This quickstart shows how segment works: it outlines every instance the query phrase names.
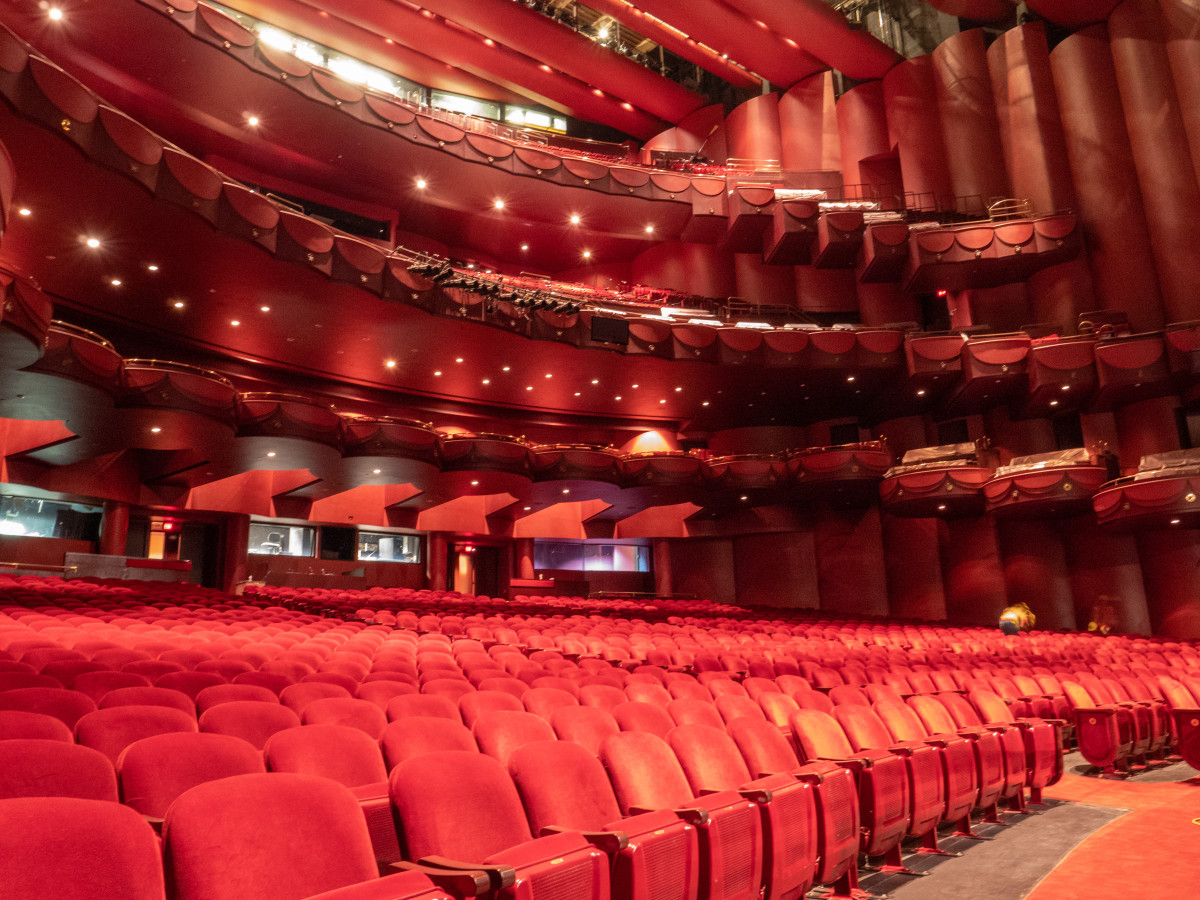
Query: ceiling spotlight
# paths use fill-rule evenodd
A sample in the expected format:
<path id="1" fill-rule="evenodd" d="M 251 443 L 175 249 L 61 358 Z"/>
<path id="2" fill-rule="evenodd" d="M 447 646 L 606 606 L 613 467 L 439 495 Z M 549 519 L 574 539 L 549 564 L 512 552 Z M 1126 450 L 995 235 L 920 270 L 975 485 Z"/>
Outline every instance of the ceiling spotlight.
<path id="1" fill-rule="evenodd" d="M 1175 518 L 1177 519 L 1174 519 L 1170 520 L 1170 524 L 1173 525 L 1177 525 L 1181 524 L 1181 519 Z"/>
<path id="2" fill-rule="evenodd" d="M 60 8 L 56 7 L 52 7 L 47 11 L 47 15 L 50 20 L 57 22 L 63 20 L 64 14 Z"/>
<path id="3" fill-rule="evenodd" d="M 27 216 L 31 215 L 31 210 L 28 208 L 22 208 L 18 210 L 20 216 Z"/>
<path id="4" fill-rule="evenodd" d="M 247 115 L 246 120 L 247 124 L 251 127 L 257 127 L 260 123 L 260 118 L 254 115 Z"/>
<path id="5" fill-rule="evenodd" d="M 443 374 L 441 370 L 435 370 L 433 374 L 434 374 L 435 377 L 439 377 Z"/>
<path id="6" fill-rule="evenodd" d="M 916 391 L 916 396 L 920 397 L 926 395 L 926 391 L 923 389 Z"/>
<path id="7" fill-rule="evenodd" d="M 571 225 L 576 225 L 580 224 L 581 220 L 581 216 L 578 214 L 572 214 L 569 220 Z"/>
<path id="8" fill-rule="evenodd" d="M 533 390 L 533 386 L 529 385 L 531 386 L 526 386 L 526 390 L 528 391 L 532 391 Z"/>
<path id="9" fill-rule="evenodd" d="M 549 379 L 553 377 L 553 374 L 551 373 L 546 373 L 545 376 L 545 378 Z"/>
<path id="10" fill-rule="evenodd" d="M 493 205 L 495 209 L 500 210 L 504 208 L 505 204 L 502 199 L 498 198 L 494 200 Z"/>
<path id="11" fill-rule="evenodd" d="M 582 256 L 586 259 L 590 259 L 592 255 L 592 250 L 584 250 Z"/>
<path id="12" fill-rule="evenodd" d="M 150 429 L 151 432 L 156 434 L 161 432 L 163 428 L 155 426 Z"/>
<path id="13" fill-rule="evenodd" d="M 371 470 L 373 474 L 377 475 L 381 474 L 381 469 L 376 468 L 376 469 Z"/>
<path id="14" fill-rule="evenodd" d="M 427 181 L 423 178 L 417 178 L 415 182 L 416 189 L 423 190 L 427 187 Z"/>
<path id="15" fill-rule="evenodd" d="M 148 271 L 155 272 L 159 270 L 159 266 L 155 264 L 150 264 L 146 267 Z"/>
<path id="16" fill-rule="evenodd" d="M 396 367 L 397 363 L 395 360 L 390 359 L 385 361 L 386 368 L 392 369 Z"/>
<path id="17" fill-rule="evenodd" d="M 645 225 L 645 233 L 650 234 L 654 233 L 656 227 L 652 224 Z"/>
<path id="18" fill-rule="evenodd" d="M 181 309 L 185 307 L 185 303 L 182 301 L 175 301 L 173 305 L 175 309 Z"/>
<path id="19" fill-rule="evenodd" d="M 100 241 L 96 238 L 92 237 L 86 239 L 86 245 L 90 248 L 95 249 L 100 246 Z"/>
<path id="20" fill-rule="evenodd" d="M 479 485 L 479 481 L 477 480 L 473 480 L 470 482 L 471 486 L 477 486 Z"/>
<path id="21" fill-rule="evenodd" d="M 937 506 L 938 511 L 945 511 L 947 507 L 946 506 L 945 504 L 941 504 Z"/>
<path id="22" fill-rule="evenodd" d="M 749 497 L 746 495 L 741 495 L 740 500 L 744 502 L 748 501 Z"/>
<path id="23" fill-rule="evenodd" d="M 674 389 L 675 391 L 676 392 L 682 392 L 683 389 L 682 386 L 678 386 Z"/>
<path id="24" fill-rule="evenodd" d="M 117 287 L 121 285 L 122 283 L 120 279 L 114 279 L 110 282 L 112 286 Z"/>
<path id="25" fill-rule="evenodd" d="M 458 364 L 462 364 L 465 360 L 461 357 L 459 357 L 454 360 Z"/>
<path id="26" fill-rule="evenodd" d="M 526 506 L 522 508 L 525 511 L 531 511 L 532 507 L 528 506 Z"/>
<path id="27" fill-rule="evenodd" d="M 235 327 L 240 326 L 240 321 L 235 319 L 236 320 L 231 320 L 230 324 Z"/>
<path id="28" fill-rule="evenodd" d="M 702 404 L 703 407 L 707 407 L 710 405 L 710 401 L 703 401 Z"/>
<path id="29" fill-rule="evenodd" d="M 1058 405 L 1059 405 L 1059 401 L 1055 400 L 1051 400 L 1053 401 L 1050 401 L 1049 406 L 1054 407 Z"/>
<path id="30" fill-rule="evenodd" d="M 270 451 L 265 454 L 269 458 L 273 458 L 277 455 L 275 451 Z"/>
<path id="31" fill-rule="evenodd" d="M 565 495 L 570 494 L 570 489 L 568 488 L 564 488 L 561 492 Z"/>
<path id="32" fill-rule="evenodd" d="M 519 248 L 523 251 L 528 251 L 530 246 L 526 243 L 522 243 Z"/>
<path id="33" fill-rule="evenodd" d="M 511 366 L 504 366 L 501 371 L 507 372 L 511 371 Z"/>
<path id="34" fill-rule="evenodd" d="M 270 311 L 270 307 L 266 305 L 264 305 L 260 307 L 260 311 L 264 313 L 266 313 Z"/>
<path id="35" fill-rule="evenodd" d="M 617 395 L 614 399 L 617 401 L 623 400 L 621 395 Z"/>

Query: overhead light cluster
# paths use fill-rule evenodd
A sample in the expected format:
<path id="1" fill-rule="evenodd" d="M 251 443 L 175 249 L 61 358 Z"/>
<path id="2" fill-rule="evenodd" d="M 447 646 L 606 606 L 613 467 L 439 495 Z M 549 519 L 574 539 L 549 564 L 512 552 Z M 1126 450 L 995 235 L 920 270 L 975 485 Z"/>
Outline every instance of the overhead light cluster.
<path id="1" fill-rule="evenodd" d="M 501 278 L 490 279 L 485 277 L 463 275 L 455 272 L 453 266 L 432 262 L 410 264 L 408 271 L 425 277 L 447 289 L 454 288 L 508 303 L 520 309 L 548 310 L 562 314 L 572 314 L 580 312 L 584 305 L 575 301 L 558 298 L 539 291 L 532 291 L 506 286 Z"/>

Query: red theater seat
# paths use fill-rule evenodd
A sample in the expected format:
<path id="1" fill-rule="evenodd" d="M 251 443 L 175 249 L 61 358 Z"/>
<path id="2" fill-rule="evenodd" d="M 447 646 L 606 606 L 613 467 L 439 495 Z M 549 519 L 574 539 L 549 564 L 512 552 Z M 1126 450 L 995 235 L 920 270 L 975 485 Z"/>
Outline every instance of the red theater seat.
<path id="1" fill-rule="evenodd" d="M 555 740 L 555 734 L 547 720 L 533 713 L 513 711 L 495 711 L 484 714 L 475 722 L 472 731 L 480 750 L 498 760 L 506 767 L 512 753 L 519 747 L 531 742 Z"/>
<path id="2" fill-rule="evenodd" d="M 610 894 L 608 856 L 590 845 L 580 832 L 569 831 L 533 838 L 514 783 L 499 762 L 484 754 L 449 751 L 412 757 L 396 766 L 390 777 L 391 797 L 407 856 L 418 860 L 444 858 L 464 861 L 471 866 L 487 865 L 496 897 L 503 900 L 531 897 L 548 900 L 606 900 Z"/>
<path id="3" fill-rule="evenodd" d="M 478 752 L 478 747 L 472 732 L 460 722 L 445 718 L 412 716 L 391 723 L 384 729 L 380 741 L 386 765 L 389 771 L 406 759 L 429 752 L 452 750 Z"/>
<path id="4" fill-rule="evenodd" d="M 301 725 L 300 719 L 293 711 L 276 703 L 266 703 L 250 700 L 240 700 L 216 704 L 199 716 L 199 727 L 201 732 L 232 736 L 242 739 L 261 750 L 270 736 L 279 731 Z"/>
<path id="5" fill-rule="evenodd" d="M 73 731 L 60 719 L 46 714 L 14 710 L 0 709 L 0 741 L 15 739 L 29 739 L 52 740 L 74 743 Z"/>
<path id="6" fill-rule="evenodd" d="M 84 716 L 96 711 L 96 704 L 91 698 L 84 694 L 62 688 L 44 687 L 29 687 L 0 691 L 0 710 L 13 710 L 50 715 L 60 720 L 69 728 L 73 730 L 77 721 Z"/>
<path id="7" fill-rule="evenodd" d="M 378 706 L 367 701 L 346 697 L 333 697 L 313 701 L 306 705 L 300 719 L 304 725 L 344 725 L 360 729 L 376 741 L 388 723 L 385 714 Z"/>
<path id="8" fill-rule="evenodd" d="M 207 711 L 217 705 L 230 702 L 246 701 L 261 702 L 275 705 L 279 705 L 279 698 L 275 693 L 265 687 L 254 685 L 221 684 L 202 689 L 196 696 L 196 704 L 198 712 L 202 715 Z"/>
<path id="9" fill-rule="evenodd" d="M 0 883 L 5 900 L 44 900 L 52 897 L 67 900 L 165 900 L 163 873 L 158 839 L 151 828 L 134 810 L 114 802 L 69 798 L 19 798 L 0 801 Z"/>
<path id="10" fill-rule="evenodd" d="M 559 709 L 552 714 L 550 723 L 560 741 L 572 741 L 583 746 L 594 756 L 599 756 L 601 742 L 607 737 L 619 732 L 620 728 L 613 716 L 602 709 L 593 707 L 579 706 Z"/>
<path id="11" fill-rule="evenodd" d="M 79 720 L 74 728 L 77 743 L 96 749 L 106 755 L 115 766 L 122 750 L 135 741 L 152 735 L 173 732 L 196 732 L 198 728 L 195 717 L 171 708 L 156 706 L 118 706 L 90 713 Z"/>
<path id="12" fill-rule="evenodd" d="M 178 691 L 160 687 L 129 687 L 115 689 L 105 694 L 99 701 L 98 708 L 104 709 L 116 706 L 139 705 L 161 706 L 176 709 L 194 716 L 196 712 L 194 700 L 186 694 Z"/>
<path id="13" fill-rule="evenodd" d="M 90 748 L 53 740 L 27 739 L 0 740 L 0 799 L 19 797 L 71 797 L 83 799 L 114 801 L 118 799 L 116 778 L 112 764 L 104 754 Z M 0 886 L 0 896 L 5 891 Z"/>
<path id="14" fill-rule="evenodd" d="M 118 762 L 118 775 L 122 802 L 151 819 L 162 819 L 171 803 L 183 792 L 202 783 L 236 775 L 260 773 L 265 772 L 263 757 L 257 748 L 240 738 L 217 734 L 179 732 L 156 735 L 136 741 L 125 749 Z"/>

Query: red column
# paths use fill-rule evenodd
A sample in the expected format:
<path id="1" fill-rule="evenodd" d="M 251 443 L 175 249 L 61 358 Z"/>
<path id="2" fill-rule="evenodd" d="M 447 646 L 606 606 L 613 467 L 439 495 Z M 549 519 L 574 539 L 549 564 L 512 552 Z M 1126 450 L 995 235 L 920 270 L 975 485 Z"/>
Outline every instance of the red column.
<path id="1" fill-rule="evenodd" d="M 946 521 L 939 535 L 947 617 L 952 624 L 985 626 L 996 625 L 1000 613 L 1007 604 L 1006 584 L 993 520 L 989 516 Z"/>
<path id="2" fill-rule="evenodd" d="M 1143 455 L 1179 449 L 1179 437 L 1175 416 L 1175 409 L 1178 404 L 1176 397 L 1165 397 L 1143 401 L 1118 408 L 1114 413 L 1119 446 L 1115 448 L 1123 468 L 1134 469 Z"/>
<path id="3" fill-rule="evenodd" d="M 535 575 L 534 558 L 534 538 L 516 538 L 513 545 L 516 561 L 516 578 L 524 580 L 533 579 Z"/>
<path id="4" fill-rule="evenodd" d="M 974 211 L 976 202 L 986 204 L 990 198 L 1008 196 L 1011 192 L 1000 145 L 1000 137 L 982 32 L 975 29 L 957 34 L 943 42 L 932 54 L 936 78 L 938 102 L 953 190 L 956 196 L 970 198 L 960 204 L 965 211 Z"/>
<path id="5" fill-rule="evenodd" d="M 1155 0 L 1125 0 L 1111 15 L 1108 22 L 1115 71 L 1147 218 L 1167 322 L 1200 318 L 1200 295 L 1195 288 L 1200 279 L 1200 249 L 1195 232 L 1196 209 L 1200 209 L 1200 192 L 1166 50 L 1164 26 Z"/>
<path id="6" fill-rule="evenodd" d="M 1004 568 L 1005 587 L 1009 603 L 1024 601 L 1036 615 L 1038 629 L 1075 629 L 1076 619 L 1065 547 L 1062 536 L 1062 522 L 1035 520 L 1004 520 L 997 523 Z"/>
<path id="7" fill-rule="evenodd" d="M 1200 182 L 1200 7 L 1190 0 L 1159 0 L 1167 41 L 1167 53 L 1191 151 L 1193 168 Z"/>
<path id="8" fill-rule="evenodd" d="M 674 583 L 672 569 L 672 558 L 670 542 L 660 539 L 652 541 L 652 558 L 655 592 L 661 596 L 672 594 L 674 590 Z"/>
<path id="9" fill-rule="evenodd" d="M 1108 597 L 1113 608 L 1116 621 L 1108 623 L 1117 631 L 1124 633 L 1149 633 L 1150 623 L 1147 607 L 1146 585 L 1136 539 L 1133 535 L 1114 533 L 1101 528 L 1091 517 L 1082 516 L 1072 521 L 1070 528 L 1064 529 L 1072 592 L 1076 610 L 1076 623 L 1081 628 L 1086 628 L 1101 597 Z"/>
<path id="10" fill-rule="evenodd" d="M 921 316 L 920 304 L 915 295 L 901 290 L 898 284 L 888 283 L 870 284 L 860 282 L 856 285 L 859 311 L 863 325 L 872 326 L 911 321 L 920 322 Z"/>
<path id="11" fill-rule="evenodd" d="M 228 592 L 233 590 L 235 585 L 247 579 L 248 575 L 247 557 L 248 551 L 250 519 L 249 515 L 235 514 L 227 516 L 224 520 L 222 530 L 222 548 L 221 581 L 222 589 Z"/>
<path id="12" fill-rule="evenodd" d="M 851 615 L 886 615 L 888 611 L 887 585 L 883 562 L 883 544 L 879 510 L 875 507 L 859 510 L 837 510 L 820 506 L 814 512 L 814 534 L 818 589 L 821 609 Z"/>
<path id="13" fill-rule="evenodd" d="M 889 614 L 894 617 L 908 617 L 932 620 L 944 620 L 947 614 L 939 551 L 939 520 L 903 518 L 882 514 L 885 571 L 887 579 Z"/>
<path id="14" fill-rule="evenodd" d="M 110 500 L 104 503 L 102 525 L 98 550 L 99 554 L 125 556 L 130 519 L 130 507 L 128 503 Z"/>
<path id="15" fill-rule="evenodd" d="M 1125 627 L 1126 631 L 1157 635 L 1179 640 L 1200 640 L 1200 536 L 1195 529 L 1170 529 L 1137 534 L 1137 544 L 1145 585 L 1149 627 Z"/>
<path id="16" fill-rule="evenodd" d="M 881 177 L 870 167 L 863 164 L 863 160 L 887 154 L 891 150 L 881 82 L 873 81 L 859 85 L 844 93 L 837 103 L 837 118 L 840 141 L 842 174 L 845 185 L 866 184 L 891 188 L 886 177 Z"/>
<path id="17" fill-rule="evenodd" d="M 840 168 L 840 147 L 832 76 L 832 72 L 824 72 L 797 83 L 779 99 L 778 110 L 783 169 L 793 171 L 833 170 Z"/>
<path id="18" fill-rule="evenodd" d="M 430 532 L 428 538 L 428 557 L 426 571 L 430 590 L 447 590 L 448 580 L 448 548 L 447 535 L 442 532 Z"/>
<path id="19" fill-rule="evenodd" d="M 942 199 L 953 195 L 937 99 L 937 91 L 932 56 L 920 56 L 900 63 L 888 72 L 882 82 L 889 132 L 889 142 L 897 147 L 904 188 L 916 206 L 934 208 Z"/>
<path id="20" fill-rule="evenodd" d="M 1159 328 L 1164 322 L 1148 227 L 1133 163 L 1133 156 L 1119 100 L 1116 77 L 1105 28 L 1097 26 L 1082 30 L 1060 42 L 1051 55 L 1051 64 L 1077 202 L 1076 209 L 1087 243 L 1087 261 L 1093 277 L 1096 300 L 1100 308 L 1127 312 L 1138 331 Z"/>

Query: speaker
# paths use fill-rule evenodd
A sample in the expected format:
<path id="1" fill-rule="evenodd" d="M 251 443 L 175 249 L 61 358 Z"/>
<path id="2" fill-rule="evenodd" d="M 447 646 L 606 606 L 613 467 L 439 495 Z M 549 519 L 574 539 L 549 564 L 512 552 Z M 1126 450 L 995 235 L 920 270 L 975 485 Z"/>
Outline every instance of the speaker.
<path id="1" fill-rule="evenodd" d="M 629 341 L 629 325 L 626 319 L 596 316 L 592 316 L 591 321 L 590 339 L 596 342 L 627 345 Z"/>

